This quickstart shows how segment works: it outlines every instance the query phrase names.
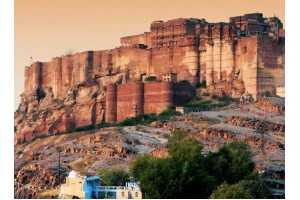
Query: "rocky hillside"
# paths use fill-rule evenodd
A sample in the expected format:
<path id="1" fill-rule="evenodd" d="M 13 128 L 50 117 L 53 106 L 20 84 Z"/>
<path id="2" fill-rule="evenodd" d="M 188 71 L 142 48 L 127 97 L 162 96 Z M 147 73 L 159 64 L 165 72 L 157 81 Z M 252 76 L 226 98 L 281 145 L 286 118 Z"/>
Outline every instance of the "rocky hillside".
<path id="1" fill-rule="evenodd" d="M 85 174 L 96 175 L 101 168 L 116 166 L 129 170 L 131 160 L 136 156 L 142 154 L 150 154 L 154 156 L 166 156 L 165 145 L 169 136 L 170 131 L 158 128 L 152 128 L 144 126 L 132 126 L 134 127 L 112 128 L 105 128 L 97 130 L 78 132 L 70 134 L 56 135 L 38 139 L 32 142 L 28 142 L 21 144 L 15 146 L 15 198 L 23 198 L 27 197 L 36 198 L 44 198 L 40 196 L 44 194 L 45 198 L 56 197 L 49 192 L 55 190 L 65 178 L 67 173 L 72 169 Z M 61 176 L 59 182 L 58 163 L 58 152 L 61 151 L 60 156 L 61 164 L 60 168 Z"/>
<path id="2" fill-rule="evenodd" d="M 25 92 L 21 94 L 21 102 L 18 109 L 15 113 L 14 121 L 15 129 L 15 143 L 19 144 L 30 141 L 35 138 L 58 134 L 73 130 L 78 127 L 98 124 L 102 122 L 104 117 L 106 86 L 111 83 L 124 83 L 127 81 L 124 74 L 115 74 L 117 75 L 106 76 L 96 79 L 95 78 L 95 83 L 91 84 L 82 83 L 73 88 L 66 85 L 64 88 L 63 96 L 58 99 L 54 99 L 53 89 L 50 87 L 40 87 L 30 92 Z"/>
<path id="3" fill-rule="evenodd" d="M 279 196 L 284 195 L 285 151 L 285 115 L 277 110 L 284 111 L 283 99 L 272 99 L 272 105 L 267 98 L 253 104 L 245 105 L 233 104 L 229 106 L 212 110 L 174 116 L 166 120 L 155 121 L 148 125 L 126 126 L 122 127 L 96 128 L 92 130 L 62 134 L 57 132 L 32 140 L 21 141 L 15 145 L 15 198 L 22 198 L 28 197 L 37 198 L 56 198 L 58 194 L 58 186 L 64 179 L 67 173 L 72 169 L 84 173 L 94 175 L 102 168 L 117 166 L 129 171 L 131 160 L 140 154 L 149 154 L 153 156 L 164 157 L 169 156 L 165 145 L 172 130 L 182 130 L 203 143 L 205 153 L 218 150 L 222 146 L 231 141 L 237 140 L 246 142 L 253 154 L 253 160 L 256 165 L 256 170 L 264 174 L 265 179 L 273 190 L 273 194 Z M 77 103 L 73 105 L 54 110 L 59 113 L 69 108 L 76 109 Z M 60 150 L 61 176 L 59 182 L 58 169 L 58 154 Z M 50 115 L 47 119 L 53 119 Z"/>

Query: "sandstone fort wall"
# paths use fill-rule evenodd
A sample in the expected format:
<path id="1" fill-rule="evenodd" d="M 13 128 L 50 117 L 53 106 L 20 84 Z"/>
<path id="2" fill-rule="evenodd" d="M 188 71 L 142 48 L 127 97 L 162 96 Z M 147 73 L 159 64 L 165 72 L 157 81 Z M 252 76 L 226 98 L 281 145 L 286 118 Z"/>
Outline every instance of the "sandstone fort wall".
<path id="1" fill-rule="evenodd" d="M 150 31 L 137 35 L 120 38 L 121 46 L 110 50 L 87 51 L 55 58 L 48 62 L 33 62 L 30 67 L 25 67 L 24 78 L 24 92 L 33 92 L 39 87 L 51 89 L 55 99 L 66 99 L 69 91 L 75 90 L 83 86 L 88 87 L 99 84 L 103 87 L 112 83 L 119 83 L 116 88 L 108 87 L 106 96 L 110 103 L 106 105 L 105 111 L 98 109 L 104 109 L 100 102 L 94 103 L 92 107 L 81 106 L 74 117 L 79 119 L 81 113 L 90 113 L 90 116 L 78 123 L 84 123 L 85 120 L 94 123 L 101 121 L 101 116 L 105 115 L 105 119 L 109 121 L 119 121 L 128 117 L 144 113 L 159 113 L 180 99 L 189 99 L 189 93 L 183 90 L 191 91 L 188 87 L 172 83 L 123 84 L 140 81 L 150 76 L 155 76 L 161 80 L 164 74 L 176 73 L 178 81 L 186 80 L 193 86 L 206 82 L 207 87 L 210 93 L 224 94 L 228 96 L 237 98 L 247 91 L 256 99 L 264 95 L 266 91 L 276 94 L 276 88 L 284 86 L 285 65 L 284 61 L 285 51 L 285 42 L 283 25 L 279 19 L 275 17 L 264 18 L 261 13 L 252 13 L 241 16 L 231 17 L 228 23 L 209 23 L 204 19 L 177 19 L 166 21 L 156 21 L 150 24 Z"/>
<path id="2" fill-rule="evenodd" d="M 163 111 L 168 109 L 172 105 L 175 103 L 184 103 L 188 101 L 193 97 L 194 93 L 194 89 L 189 84 L 185 83 L 161 82 L 151 82 L 147 83 L 136 83 L 116 85 L 109 85 L 107 88 L 105 121 L 109 123 L 113 123 L 122 121 L 127 118 L 139 116 L 137 115 L 142 114 L 147 114 L 154 113 L 158 114 Z"/>

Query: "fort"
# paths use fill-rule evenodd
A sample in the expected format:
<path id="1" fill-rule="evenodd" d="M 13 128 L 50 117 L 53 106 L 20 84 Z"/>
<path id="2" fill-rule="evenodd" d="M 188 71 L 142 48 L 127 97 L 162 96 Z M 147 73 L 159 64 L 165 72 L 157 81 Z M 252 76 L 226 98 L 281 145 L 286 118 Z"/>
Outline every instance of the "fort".
<path id="1" fill-rule="evenodd" d="M 49 62 L 36 62 L 25 68 L 25 92 L 40 86 L 44 87 L 52 85 L 54 98 L 64 98 L 64 87 L 74 87 L 83 82 L 92 83 L 95 78 L 120 73 L 126 73 L 131 81 L 139 80 L 152 75 L 161 80 L 164 73 L 177 73 L 178 80 L 188 80 L 194 87 L 200 82 L 206 81 L 207 86 L 219 87 L 229 96 L 238 97 L 245 91 L 251 93 L 255 99 L 260 97 L 266 90 L 275 94 L 277 87 L 284 87 L 284 47 L 285 37 L 282 22 L 276 17 L 264 18 L 261 13 L 255 13 L 230 18 L 228 23 L 210 23 L 203 19 L 176 19 L 165 22 L 161 21 L 154 21 L 150 27 L 150 32 L 121 38 L 121 46 L 110 50 L 90 51 L 54 58 Z"/>
<path id="2" fill-rule="evenodd" d="M 47 128 L 47 125 L 39 126 L 38 132 L 48 129 L 55 130 L 62 132 L 77 127 L 105 122 L 115 123 L 139 114 L 158 113 L 175 104 L 181 104 L 190 100 L 196 87 L 206 85 L 206 89 L 200 88 L 200 92 L 205 90 L 212 94 L 223 95 L 239 99 L 246 91 L 255 99 L 259 99 L 267 92 L 273 95 L 279 94 L 284 97 L 285 58 L 285 31 L 281 22 L 277 17 L 265 17 L 260 13 L 252 13 L 241 16 L 230 17 L 228 22 L 210 23 L 204 19 L 188 18 L 182 18 L 165 21 L 155 21 L 151 23 L 149 32 L 120 38 L 120 47 L 108 50 L 87 51 L 53 58 L 48 62 L 35 62 L 25 67 L 24 80 L 24 92 L 21 96 L 21 102 L 19 111 L 30 113 L 48 109 L 51 102 L 65 102 L 59 107 L 74 105 L 72 109 L 62 112 L 55 111 L 56 121 L 51 122 L 53 126 Z M 157 77 L 158 82 L 147 82 L 147 77 Z M 21 121 L 21 114 L 14 119 Z M 46 98 L 38 92 L 46 93 Z M 27 126 L 28 130 L 33 128 Z"/>

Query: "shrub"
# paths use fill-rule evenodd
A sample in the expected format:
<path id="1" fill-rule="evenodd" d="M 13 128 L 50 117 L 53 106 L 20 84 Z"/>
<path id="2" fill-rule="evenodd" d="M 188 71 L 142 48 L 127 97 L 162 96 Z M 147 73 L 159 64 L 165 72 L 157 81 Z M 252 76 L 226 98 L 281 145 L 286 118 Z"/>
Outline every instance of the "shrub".
<path id="1" fill-rule="evenodd" d="M 225 183 L 223 183 L 214 191 L 210 197 L 212 199 L 251 199 L 253 198 L 250 193 L 246 190 L 239 184 L 229 185 Z"/>
<path id="2" fill-rule="evenodd" d="M 271 96 L 271 92 L 270 91 L 266 91 L 265 94 L 266 97 L 270 97 Z"/>
<path id="3" fill-rule="evenodd" d="M 44 111 L 45 110 L 41 110 L 37 111 L 37 112 L 33 114 L 32 119 L 35 123 L 39 117 L 40 113 Z"/>
<path id="4" fill-rule="evenodd" d="M 235 102 L 235 99 L 234 99 L 230 97 L 224 96 L 225 97 L 220 97 L 219 96 L 218 101 L 220 101 L 224 102 L 225 105 L 229 105 L 230 103 Z"/>
<path id="5" fill-rule="evenodd" d="M 106 127 L 107 127 L 111 126 L 107 123 L 106 122 L 102 122 L 102 123 L 97 124 L 96 127 L 98 129 Z"/>
<path id="6" fill-rule="evenodd" d="M 32 119 L 35 123 L 36 122 L 39 116 L 39 113 L 35 113 L 34 115 L 33 113 Z"/>
<path id="7" fill-rule="evenodd" d="M 211 97 L 212 99 L 216 99 L 220 97 L 215 94 L 214 93 Z"/>
<path id="8" fill-rule="evenodd" d="M 157 117 L 158 120 L 165 120 L 170 118 L 171 116 L 176 115 L 181 115 L 181 113 L 173 109 L 170 109 L 166 110 L 160 113 Z"/>
<path id="9" fill-rule="evenodd" d="M 206 92 L 201 95 L 205 96 L 209 96 L 211 94 L 207 92 Z"/>
<path id="10" fill-rule="evenodd" d="M 22 118 L 17 121 L 18 124 L 22 123 L 22 122 L 24 118 Z"/>
<path id="11" fill-rule="evenodd" d="M 49 114 L 51 116 L 53 113 L 53 111 L 49 109 L 48 109 L 43 113 L 44 117 L 47 117 Z"/>
<path id="12" fill-rule="evenodd" d="M 129 174 L 121 168 L 103 168 L 105 169 L 101 169 L 98 174 L 101 178 L 102 185 L 106 185 L 121 186 L 125 186 L 126 181 L 129 177 Z"/>
<path id="13" fill-rule="evenodd" d="M 212 103 L 212 101 L 210 100 L 203 100 L 205 101 L 195 102 L 191 102 L 183 105 L 183 106 L 188 107 L 194 108 L 199 107 L 209 107 Z"/>
<path id="14" fill-rule="evenodd" d="M 156 76 L 150 76 L 146 78 L 145 81 L 153 82 L 157 82 L 158 80 Z"/>
<path id="15" fill-rule="evenodd" d="M 48 135 L 42 135 L 34 137 L 31 141 L 32 142 L 36 141 L 37 139 L 41 139 L 49 137 Z"/>
<path id="16" fill-rule="evenodd" d="M 22 154 L 24 152 L 20 150 L 19 150 L 15 153 L 18 155 Z"/>

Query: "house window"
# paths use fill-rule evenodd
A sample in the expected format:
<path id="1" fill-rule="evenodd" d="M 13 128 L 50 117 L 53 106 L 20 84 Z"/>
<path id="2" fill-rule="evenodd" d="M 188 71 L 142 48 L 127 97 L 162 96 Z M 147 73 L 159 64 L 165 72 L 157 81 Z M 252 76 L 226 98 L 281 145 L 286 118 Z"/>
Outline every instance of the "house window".
<path id="1" fill-rule="evenodd" d="M 123 191 L 122 193 L 122 197 L 126 196 L 125 195 Z"/>
<path id="2" fill-rule="evenodd" d="M 135 195 L 135 197 L 139 198 L 138 197 L 138 192 L 136 192 Z"/>

